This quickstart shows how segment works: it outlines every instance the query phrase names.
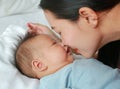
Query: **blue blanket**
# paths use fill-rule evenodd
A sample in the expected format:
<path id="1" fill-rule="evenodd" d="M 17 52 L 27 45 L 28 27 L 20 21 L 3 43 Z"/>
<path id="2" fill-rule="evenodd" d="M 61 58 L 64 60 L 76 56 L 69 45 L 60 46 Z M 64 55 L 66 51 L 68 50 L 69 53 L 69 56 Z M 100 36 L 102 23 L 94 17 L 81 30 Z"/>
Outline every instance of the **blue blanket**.
<path id="1" fill-rule="evenodd" d="M 55 73 L 44 77 L 40 79 L 40 88 L 38 89 L 120 89 L 120 70 L 118 69 L 114 69 L 103 64 L 95 59 L 81 59 L 79 60 L 75 60 L 73 63 L 66 66 Z"/>

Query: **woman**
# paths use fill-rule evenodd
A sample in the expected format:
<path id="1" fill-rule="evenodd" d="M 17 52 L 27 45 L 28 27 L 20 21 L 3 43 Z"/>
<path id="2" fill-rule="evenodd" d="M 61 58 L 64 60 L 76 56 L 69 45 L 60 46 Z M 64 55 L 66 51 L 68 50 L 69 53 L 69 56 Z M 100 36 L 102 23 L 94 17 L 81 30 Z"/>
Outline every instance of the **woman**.
<path id="1" fill-rule="evenodd" d="M 67 45 L 75 50 L 75 52 L 80 54 L 87 58 L 93 57 L 98 50 L 98 59 L 106 64 L 112 66 L 112 67 L 116 67 L 120 64 L 118 62 L 120 58 L 120 0 L 41 0 L 40 6 L 44 11 L 47 19 L 51 26 L 51 28 L 61 35 L 61 38 L 64 45 Z"/>

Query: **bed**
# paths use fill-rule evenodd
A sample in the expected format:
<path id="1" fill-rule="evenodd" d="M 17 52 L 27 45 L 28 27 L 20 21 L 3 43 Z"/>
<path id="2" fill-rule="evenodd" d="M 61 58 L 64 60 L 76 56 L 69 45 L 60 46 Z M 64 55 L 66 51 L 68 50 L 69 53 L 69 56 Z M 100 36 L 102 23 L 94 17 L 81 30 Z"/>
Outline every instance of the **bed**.
<path id="1" fill-rule="evenodd" d="M 47 21 L 46 20 L 43 11 L 39 8 L 38 10 L 38 5 L 40 2 L 40 0 L 0 0 L 0 89 L 38 89 L 39 85 L 39 80 L 35 79 L 29 78 L 23 75 L 19 72 L 15 66 L 15 61 L 14 63 L 15 57 L 16 56 L 14 56 L 16 48 L 19 43 L 24 37 L 27 31 L 27 26 L 25 25 L 29 22 L 38 23 L 44 24 L 49 26 Z"/>

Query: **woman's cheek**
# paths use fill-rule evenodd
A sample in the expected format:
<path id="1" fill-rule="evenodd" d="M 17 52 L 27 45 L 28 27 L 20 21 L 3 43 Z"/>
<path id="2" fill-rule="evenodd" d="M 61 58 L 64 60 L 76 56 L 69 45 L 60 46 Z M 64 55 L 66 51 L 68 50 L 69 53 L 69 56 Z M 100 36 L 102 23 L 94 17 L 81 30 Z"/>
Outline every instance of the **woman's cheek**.
<path id="1" fill-rule="evenodd" d="M 71 47 L 72 43 L 72 39 L 68 37 L 62 39 L 63 44 Z"/>

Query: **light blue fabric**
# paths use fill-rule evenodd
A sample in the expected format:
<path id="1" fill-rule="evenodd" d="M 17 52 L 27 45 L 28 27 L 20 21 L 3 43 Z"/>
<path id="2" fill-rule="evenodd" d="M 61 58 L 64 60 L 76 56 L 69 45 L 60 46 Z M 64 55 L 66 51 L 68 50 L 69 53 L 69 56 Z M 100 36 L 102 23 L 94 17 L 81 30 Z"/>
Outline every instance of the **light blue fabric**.
<path id="1" fill-rule="evenodd" d="M 75 60 L 73 63 L 66 66 L 55 73 L 44 77 L 40 79 L 40 88 L 38 89 L 120 89 L 120 70 L 118 69 L 113 69 L 110 67 L 109 67 L 94 59 L 82 59 L 78 60 Z"/>

